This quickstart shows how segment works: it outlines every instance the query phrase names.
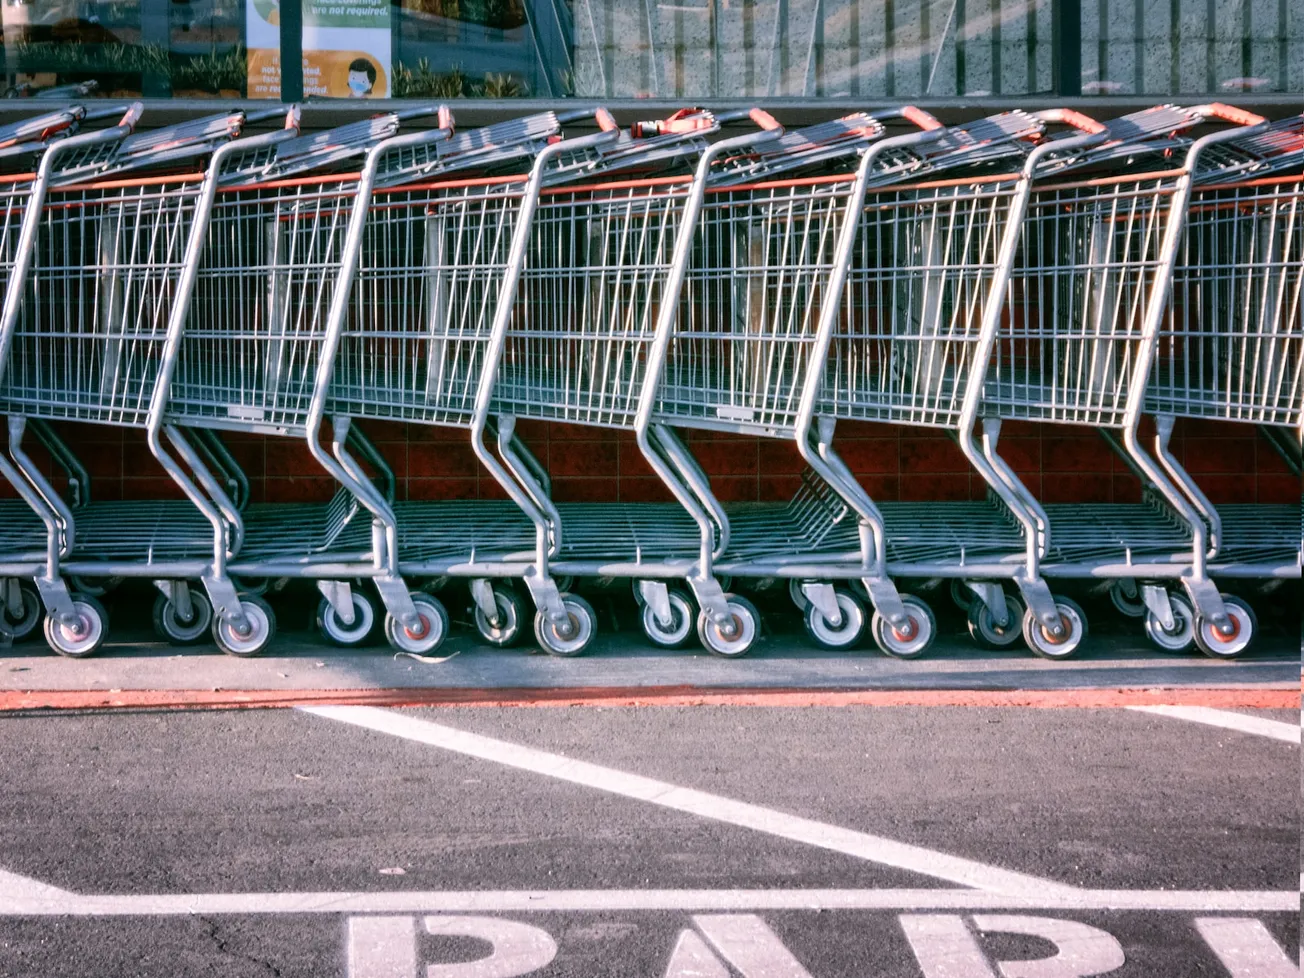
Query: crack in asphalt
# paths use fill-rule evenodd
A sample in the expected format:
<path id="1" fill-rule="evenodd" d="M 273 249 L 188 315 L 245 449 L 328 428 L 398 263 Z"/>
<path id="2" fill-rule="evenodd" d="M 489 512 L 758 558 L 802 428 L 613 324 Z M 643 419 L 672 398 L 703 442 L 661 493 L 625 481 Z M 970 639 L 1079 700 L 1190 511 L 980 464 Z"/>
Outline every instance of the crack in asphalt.
<path id="1" fill-rule="evenodd" d="M 197 918 L 205 927 L 206 935 L 213 943 L 219 952 L 226 956 L 247 961 L 263 968 L 274 978 L 283 978 L 282 972 L 272 963 L 259 957 L 229 948 L 227 941 L 221 937 L 219 933 L 221 929 L 217 923 L 208 917 L 201 916 Z"/>

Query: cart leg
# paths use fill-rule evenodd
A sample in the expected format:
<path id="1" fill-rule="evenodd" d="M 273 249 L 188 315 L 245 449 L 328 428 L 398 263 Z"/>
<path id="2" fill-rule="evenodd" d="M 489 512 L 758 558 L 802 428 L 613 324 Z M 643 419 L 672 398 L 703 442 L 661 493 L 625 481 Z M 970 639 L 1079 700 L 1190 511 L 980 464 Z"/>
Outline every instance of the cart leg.
<path id="1" fill-rule="evenodd" d="M 1032 578 L 1020 573 L 1013 578 L 1027 607 L 1032 611 L 1037 620 L 1049 630 L 1052 635 L 1059 636 L 1063 628 L 1060 614 L 1053 596 L 1046 582 L 1039 578 Z"/>
<path id="2" fill-rule="evenodd" d="M 406 628 L 418 630 L 421 626 L 421 618 L 405 581 L 398 575 L 379 575 L 373 579 L 382 602 L 387 612 L 401 623 Z"/>
<path id="3" fill-rule="evenodd" d="M 1176 622 L 1167 590 L 1160 586 L 1152 584 L 1143 584 L 1141 588 L 1141 597 L 1146 607 L 1165 630 L 1172 631 L 1176 626 Z"/>
<path id="4" fill-rule="evenodd" d="M 963 584 L 974 593 L 991 614 L 994 622 L 1002 628 L 1011 626 L 1009 607 L 1006 602 L 1004 590 L 1000 583 L 988 581 L 972 581 L 964 580 Z"/>
<path id="5" fill-rule="evenodd" d="M 68 587 L 61 577 L 35 577 L 35 582 L 45 607 L 63 624 L 74 624 L 78 619 Z"/>
<path id="6" fill-rule="evenodd" d="M 652 610 L 659 624 L 667 628 L 671 627 L 674 623 L 674 617 L 669 598 L 668 586 L 664 581 L 643 579 L 638 581 L 638 590 L 643 599 Z"/>
<path id="7" fill-rule="evenodd" d="M 896 585 L 888 578 L 866 577 L 861 579 L 869 594 L 873 607 L 893 625 L 905 625 L 909 620 L 909 616 Z"/>
<path id="8" fill-rule="evenodd" d="M 352 596 L 351 585 L 346 581 L 337 581 L 317 580 L 316 586 L 325 599 L 329 602 L 332 610 L 343 625 L 347 627 L 353 625 L 356 617 L 356 611 Z"/>
<path id="9" fill-rule="evenodd" d="M 800 586 L 803 594 L 809 602 L 815 606 L 830 626 L 835 629 L 841 627 L 843 623 L 843 614 L 837 599 L 835 590 L 833 585 L 827 582 L 803 582 Z"/>
<path id="10" fill-rule="evenodd" d="M 731 635 L 735 626 L 734 617 L 730 610 L 722 588 L 716 577 L 690 577 L 687 582 L 692 590 L 699 605 L 706 613 L 710 620 L 722 629 L 726 634 Z"/>
<path id="11" fill-rule="evenodd" d="M 195 612 L 194 606 L 191 599 L 189 586 L 187 582 L 168 579 L 158 579 L 153 581 L 154 585 L 175 608 L 177 619 L 184 623 L 192 622 Z"/>
<path id="12" fill-rule="evenodd" d="M 1227 613 L 1225 605 L 1215 583 L 1206 577 L 1190 574 L 1182 576 L 1182 583 L 1198 616 L 1212 622 L 1215 628 L 1224 633 L 1229 633 L 1233 626 Z"/>
<path id="13" fill-rule="evenodd" d="M 540 574 L 537 570 L 532 570 L 524 576 L 524 581 L 537 608 L 558 628 L 569 628 L 570 617 L 562 601 L 559 589 L 554 578 Z"/>
<path id="14" fill-rule="evenodd" d="M 488 579 L 478 578 L 469 581 L 469 590 L 475 604 L 480 611 L 490 623 L 495 625 L 499 623 L 500 613 L 494 594 L 493 587 Z"/>
<path id="15" fill-rule="evenodd" d="M 227 576 L 210 574 L 203 577 L 202 582 L 208 594 L 215 613 L 219 618 L 232 626 L 240 634 L 249 628 L 249 623 L 243 611 L 233 583 Z"/>

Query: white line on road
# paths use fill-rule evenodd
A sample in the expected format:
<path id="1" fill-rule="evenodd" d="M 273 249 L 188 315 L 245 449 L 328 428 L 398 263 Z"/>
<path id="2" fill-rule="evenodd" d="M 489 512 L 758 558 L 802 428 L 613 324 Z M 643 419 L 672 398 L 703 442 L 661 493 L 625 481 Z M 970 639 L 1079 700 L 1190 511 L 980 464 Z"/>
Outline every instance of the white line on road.
<path id="1" fill-rule="evenodd" d="M 487 737 L 374 707 L 325 706 L 298 708 L 307 713 L 576 784 L 696 816 L 746 828 L 782 838 L 974 888 L 1036 898 L 1077 892 L 1078 888 L 980 863 L 956 856 L 722 797 L 540 750 Z"/>
<path id="2" fill-rule="evenodd" d="M 54 891 L 61 897 L 21 896 L 0 900 L 0 917 L 62 915 L 83 917 L 116 916 L 340 914 L 579 912 L 627 911 L 748 912 L 771 910 L 941 911 L 1032 910 L 1223 913 L 1299 913 L 1299 895 L 1296 891 L 1079 890 L 1035 896 L 1020 896 L 967 889 L 796 889 L 748 890 L 581 890 L 322 892 L 87 895 Z"/>
<path id="3" fill-rule="evenodd" d="M 1301 729 L 1299 725 L 1213 708 L 1193 706 L 1157 706 L 1132 706 L 1126 708 L 1134 711 L 1150 713 L 1223 728 L 1300 745 L 1301 741 Z"/>

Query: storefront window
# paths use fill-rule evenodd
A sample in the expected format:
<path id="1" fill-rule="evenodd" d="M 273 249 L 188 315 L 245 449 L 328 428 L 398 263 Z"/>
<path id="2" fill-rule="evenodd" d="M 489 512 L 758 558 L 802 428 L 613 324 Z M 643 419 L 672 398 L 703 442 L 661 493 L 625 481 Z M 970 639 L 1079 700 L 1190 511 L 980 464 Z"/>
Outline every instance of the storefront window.
<path id="1" fill-rule="evenodd" d="M 1068 95 L 1221 95 L 1304 92 L 1304 0 L 821 0 L 283 0 L 296 5 L 285 20 L 296 28 L 303 61 L 302 96 L 334 98 L 474 98 L 555 97 L 687 99 L 792 97 L 853 99 Z M 102 95 L 281 98 L 282 0 L 0 0 L 9 95 L 76 93 L 67 86 L 91 86 Z M 1081 80 L 1062 79 L 1064 37 L 1076 50 Z M 1067 9 L 1081 26 L 1076 32 L 1055 29 Z"/>

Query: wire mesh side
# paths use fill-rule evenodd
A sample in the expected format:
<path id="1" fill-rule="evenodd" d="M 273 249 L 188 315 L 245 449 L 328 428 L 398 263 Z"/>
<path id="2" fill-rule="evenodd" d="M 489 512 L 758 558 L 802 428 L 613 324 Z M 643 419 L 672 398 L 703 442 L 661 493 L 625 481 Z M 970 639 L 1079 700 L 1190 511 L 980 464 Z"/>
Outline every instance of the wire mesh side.
<path id="1" fill-rule="evenodd" d="M 494 388 L 493 410 L 530 418 L 550 419 L 617 428 L 632 428 L 646 374 L 648 350 L 652 342 L 689 186 L 685 179 L 590 186 L 553 191 L 543 196 L 531 229 L 530 249 L 514 305 L 500 376 Z"/>
<path id="2" fill-rule="evenodd" d="M 1146 392 L 1146 408 L 1157 413 L 1299 427 L 1304 409 L 1304 239 L 1304 180 L 1298 177 L 1197 191 L 1192 199 L 1174 278 L 1173 297 L 1162 325 L 1155 365 Z"/>
<path id="3" fill-rule="evenodd" d="M 510 246 L 520 210 L 526 177 L 520 177 L 403 189 L 376 193 L 365 229 L 357 278 L 353 287 L 328 403 L 330 410 L 354 416 L 465 427 L 469 425 Z"/>
<path id="4" fill-rule="evenodd" d="M 893 189 L 872 194 L 861 214 L 857 241 L 843 298 L 843 310 L 827 356 L 819 413 L 834 417 L 948 428 L 957 426 L 968 386 L 1001 240 L 1007 226 L 1016 177 L 1004 176 L 977 182 L 952 181 Z"/>
<path id="5" fill-rule="evenodd" d="M 338 271 L 357 178 L 331 178 L 311 182 L 267 185 L 219 192 L 215 201 L 168 403 L 168 419 L 198 426 L 299 434 L 306 426 L 326 331 L 327 313 Z"/>
<path id="6" fill-rule="evenodd" d="M 5 376 L 0 383 L 0 402 L 7 411 L 33 417 L 71 419 L 127 426 L 144 426 L 160 366 L 167 325 L 202 183 L 202 174 L 132 183 L 93 185 L 50 191 L 40 217 L 33 266 L 27 281 Z M 18 229 L 9 226 L 13 207 L 6 221 L 6 239 Z"/>
<path id="7" fill-rule="evenodd" d="M 1023 226 L 1021 242 L 1006 300 L 1006 308 L 985 389 L 986 408 L 1003 417 L 1113 427 L 1123 426 L 1128 405 L 1143 392 L 1135 390 L 1132 373 L 1142 351 L 1142 329 L 1147 302 L 1159 279 L 1161 243 L 1168 223 L 1175 176 L 1168 174 L 1064 184 L 1035 191 Z"/>
<path id="8" fill-rule="evenodd" d="M 794 429 L 823 305 L 830 299 L 825 286 L 833 273 L 838 241 L 854 179 L 848 175 L 833 180 L 785 182 L 709 192 L 696 230 L 693 255 L 655 406 L 656 418 L 678 424 L 770 433 Z"/>

